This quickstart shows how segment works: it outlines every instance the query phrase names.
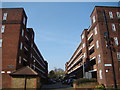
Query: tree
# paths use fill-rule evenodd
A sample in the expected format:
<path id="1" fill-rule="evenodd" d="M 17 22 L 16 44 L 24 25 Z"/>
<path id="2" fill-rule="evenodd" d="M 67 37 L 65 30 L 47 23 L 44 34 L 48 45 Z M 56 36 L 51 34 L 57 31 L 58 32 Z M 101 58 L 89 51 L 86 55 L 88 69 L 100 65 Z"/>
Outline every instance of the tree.
<path id="1" fill-rule="evenodd" d="M 49 73 L 49 78 L 56 80 L 60 80 L 64 78 L 65 74 L 64 70 L 60 68 L 54 68 L 54 70 L 51 70 Z"/>
<path id="2" fill-rule="evenodd" d="M 51 70 L 49 73 L 48 77 L 52 79 L 56 78 L 56 76 L 54 70 Z"/>

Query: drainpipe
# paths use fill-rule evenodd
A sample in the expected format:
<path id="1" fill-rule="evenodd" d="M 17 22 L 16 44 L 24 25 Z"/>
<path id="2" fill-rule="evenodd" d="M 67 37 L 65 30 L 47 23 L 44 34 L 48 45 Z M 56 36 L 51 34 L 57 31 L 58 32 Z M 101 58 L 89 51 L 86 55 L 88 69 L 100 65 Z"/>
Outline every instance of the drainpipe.
<path id="1" fill-rule="evenodd" d="M 83 78 L 85 78 L 85 70 L 84 61 L 83 64 Z"/>

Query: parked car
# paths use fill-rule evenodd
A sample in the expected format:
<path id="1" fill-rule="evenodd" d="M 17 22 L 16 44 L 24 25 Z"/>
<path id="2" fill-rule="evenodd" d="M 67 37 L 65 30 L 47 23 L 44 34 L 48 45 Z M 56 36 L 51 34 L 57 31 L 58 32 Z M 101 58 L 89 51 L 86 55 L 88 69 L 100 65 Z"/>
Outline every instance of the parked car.
<path id="1" fill-rule="evenodd" d="M 69 80 L 68 78 L 67 84 L 72 86 L 74 81 L 77 79 L 70 78 Z"/>
<path id="2" fill-rule="evenodd" d="M 57 82 L 55 80 L 51 79 L 48 80 L 49 84 L 55 84 Z"/>
<path id="3" fill-rule="evenodd" d="M 62 84 L 67 84 L 68 80 L 66 79 L 64 80 L 62 80 Z"/>

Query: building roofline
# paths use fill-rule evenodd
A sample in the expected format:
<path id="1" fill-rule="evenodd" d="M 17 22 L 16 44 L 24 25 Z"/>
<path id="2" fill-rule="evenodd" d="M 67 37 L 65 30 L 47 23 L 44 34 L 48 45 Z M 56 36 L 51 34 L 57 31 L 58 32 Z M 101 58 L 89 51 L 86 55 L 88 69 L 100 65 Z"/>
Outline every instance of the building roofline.
<path id="1" fill-rule="evenodd" d="M 28 18 L 24 9 L 25 8 L 20 7 L 18 8 L 0 8 L 1 9 L 8 9 L 6 10 L 11 9 L 19 9 L 23 10 L 24 13 L 27 18 Z"/>
<path id="2" fill-rule="evenodd" d="M 1 9 L 25 9 L 21 7 L 19 8 L 0 8 Z"/>
<path id="3" fill-rule="evenodd" d="M 82 36 L 83 32 L 89 29 L 84 29 L 81 34 L 80 36 Z"/>
<path id="4" fill-rule="evenodd" d="M 91 17 L 95 9 L 95 8 L 99 7 L 110 8 L 120 8 L 120 6 L 95 6 L 90 16 Z"/>

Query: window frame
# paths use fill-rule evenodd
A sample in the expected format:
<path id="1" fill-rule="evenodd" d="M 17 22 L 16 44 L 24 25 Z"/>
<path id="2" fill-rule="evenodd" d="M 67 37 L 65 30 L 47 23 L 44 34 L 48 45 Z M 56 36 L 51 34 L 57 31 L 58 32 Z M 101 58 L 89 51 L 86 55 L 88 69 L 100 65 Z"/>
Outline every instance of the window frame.
<path id="1" fill-rule="evenodd" d="M 21 51 L 23 47 L 23 43 L 21 41 L 20 45 L 20 49 Z"/>
<path id="2" fill-rule="evenodd" d="M 3 41 L 4 40 L 0 39 L 0 48 L 2 48 Z"/>
<path id="3" fill-rule="evenodd" d="M 93 23 L 95 23 L 96 19 L 94 15 L 92 18 Z"/>
<path id="4" fill-rule="evenodd" d="M 120 20 L 120 12 L 116 12 L 118 20 L 119 18 Z"/>
<path id="5" fill-rule="evenodd" d="M 98 61 L 98 63 L 101 63 L 101 57 L 100 53 L 97 57 Z"/>
<path id="6" fill-rule="evenodd" d="M 26 23 L 26 19 L 27 18 L 23 17 L 23 22 L 24 26 Z"/>
<path id="7" fill-rule="evenodd" d="M 102 79 L 103 79 L 102 72 L 101 68 L 99 71 L 99 78 Z"/>
<path id="8" fill-rule="evenodd" d="M 96 43 L 96 47 L 98 50 L 99 46 L 99 41 L 97 39 Z"/>
<path id="9" fill-rule="evenodd" d="M 113 30 L 115 33 L 116 29 L 116 25 L 113 23 L 111 24 L 112 28 L 112 32 Z"/>
<path id="10" fill-rule="evenodd" d="M 94 30 L 94 34 L 97 35 L 97 27 L 95 27 Z"/>
<path id="11" fill-rule="evenodd" d="M 117 52 L 117 58 L 119 62 L 120 60 L 120 52 Z"/>
<path id="12" fill-rule="evenodd" d="M 110 19 L 113 19 L 113 14 L 110 10 L 109 15 Z"/>
<path id="13" fill-rule="evenodd" d="M 2 25 L 1 29 L 1 33 L 4 33 L 5 29 L 5 25 Z"/>
<path id="14" fill-rule="evenodd" d="M 22 62 L 22 58 L 23 57 L 19 56 L 19 64 L 23 63 Z"/>
<path id="15" fill-rule="evenodd" d="M 118 46 L 119 45 L 118 38 L 116 37 L 114 37 L 114 41 L 116 46 Z"/>
<path id="16" fill-rule="evenodd" d="M 3 20 L 7 20 L 8 13 L 4 13 L 3 16 Z"/>

